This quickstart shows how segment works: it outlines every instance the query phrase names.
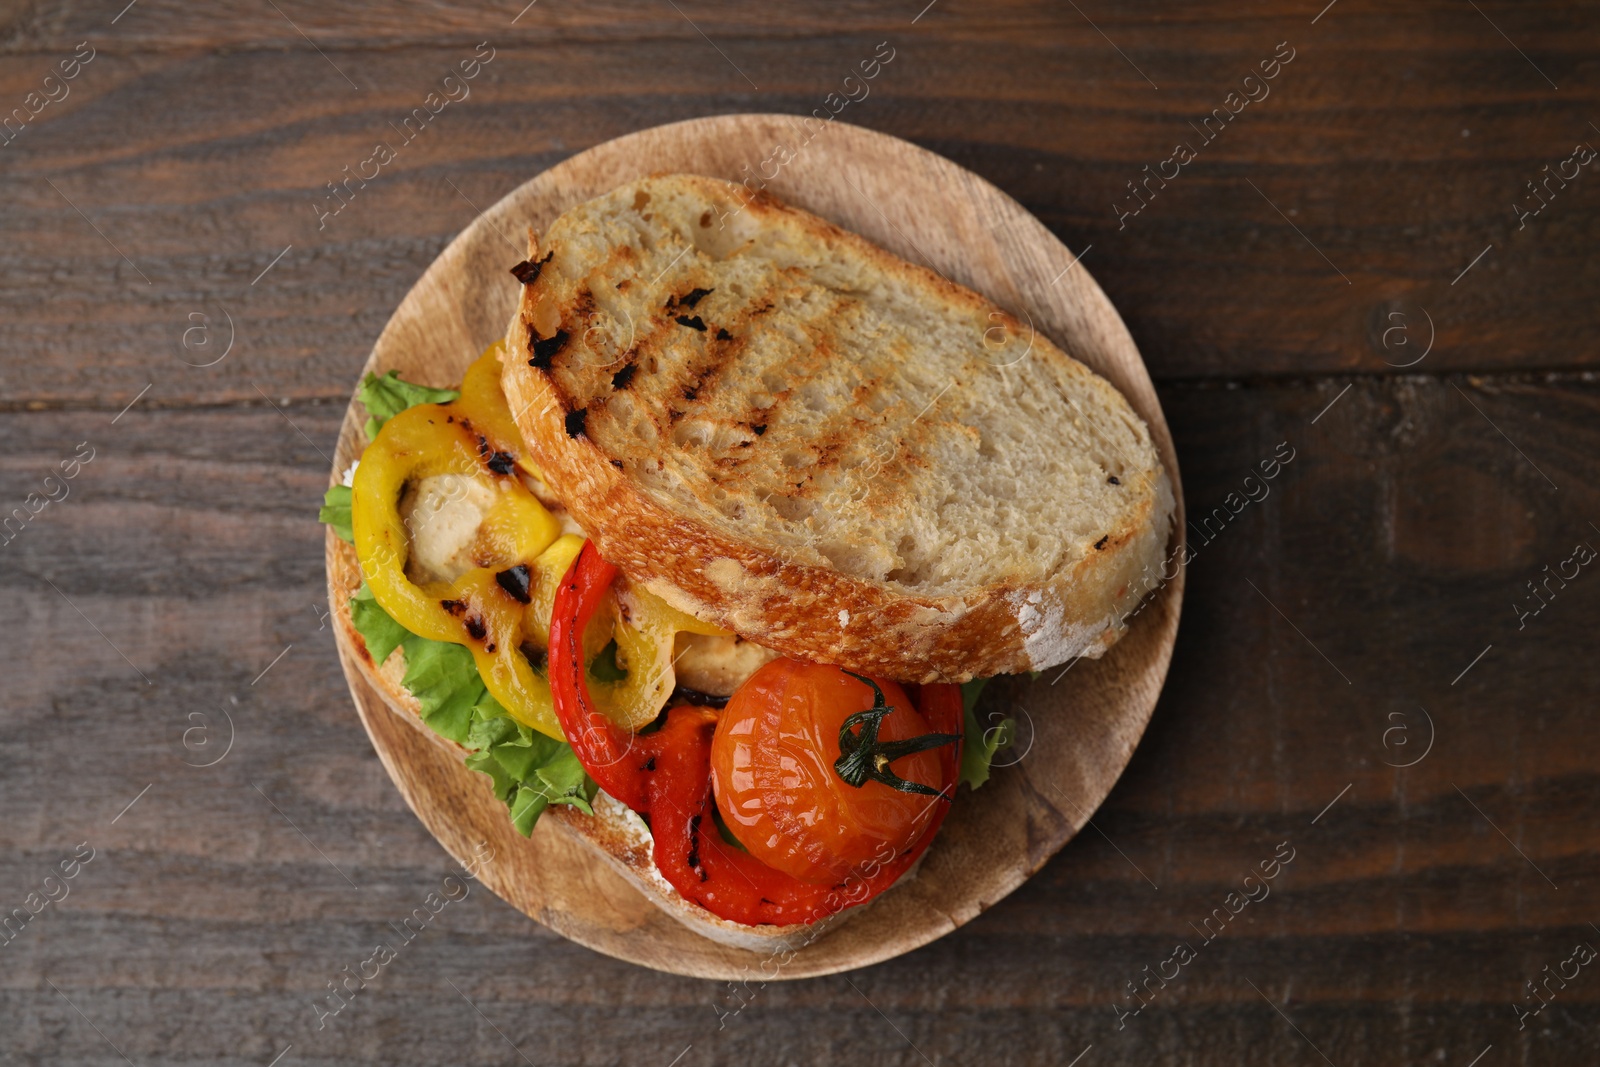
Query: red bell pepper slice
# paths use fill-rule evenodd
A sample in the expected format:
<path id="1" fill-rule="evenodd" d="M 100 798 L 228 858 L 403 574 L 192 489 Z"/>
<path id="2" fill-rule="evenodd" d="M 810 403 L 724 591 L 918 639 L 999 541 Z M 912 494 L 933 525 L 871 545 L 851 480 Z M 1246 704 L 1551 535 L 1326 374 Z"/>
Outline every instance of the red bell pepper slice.
<path id="1" fill-rule="evenodd" d="M 563 579 L 555 599 L 550 632 L 549 661 L 555 712 L 578 759 L 604 791 L 650 820 L 655 866 L 680 894 L 722 918 L 747 925 L 809 923 L 871 899 L 894 883 L 926 849 L 942 822 L 958 780 L 960 745 L 949 745 L 939 750 L 945 787 L 929 802 L 938 806 L 920 837 L 867 863 L 836 885 L 805 882 L 770 867 L 724 841 L 714 822 L 714 802 L 710 782 L 710 752 L 717 714 L 706 708 L 684 705 L 672 709 L 660 731 L 640 736 L 615 726 L 591 701 L 585 676 L 582 634 L 618 570 L 602 559 L 592 542 L 586 544 Z M 921 713 L 934 730 L 960 734 L 964 720 L 958 685 L 922 685 L 915 696 Z"/>
<path id="2" fill-rule="evenodd" d="M 617 568 L 600 557 L 592 542 L 586 542 L 561 582 L 554 602 L 548 646 L 550 677 L 559 722 L 578 759 L 603 790 L 636 812 L 648 810 L 647 774 L 644 770 L 654 747 L 616 725 L 593 704 L 586 682 L 582 635 L 617 573 Z"/>

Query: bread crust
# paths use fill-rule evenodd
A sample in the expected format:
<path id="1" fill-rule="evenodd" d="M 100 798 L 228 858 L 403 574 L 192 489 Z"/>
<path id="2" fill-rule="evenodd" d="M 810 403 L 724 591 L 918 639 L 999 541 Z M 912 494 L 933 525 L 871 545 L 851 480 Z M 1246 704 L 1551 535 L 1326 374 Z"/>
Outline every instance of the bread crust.
<path id="1" fill-rule="evenodd" d="M 1098 657 L 1119 638 L 1144 593 L 1158 584 L 1174 506 L 1171 487 L 1142 423 L 1115 389 L 1042 337 L 1030 341 L 1030 358 L 1046 361 L 1091 392 L 1092 401 L 1137 428 L 1145 447 L 1125 486 L 1133 503 L 1116 526 L 1040 580 L 1005 579 L 941 594 L 918 593 L 897 582 L 854 575 L 724 521 L 707 499 L 687 508 L 642 484 L 637 459 L 602 449 L 585 429 L 585 420 L 610 401 L 603 386 L 580 392 L 560 380 L 563 360 L 572 360 L 595 305 L 584 278 L 563 278 L 560 255 L 525 287 L 509 328 L 503 383 L 512 411 L 544 478 L 609 561 L 674 606 L 790 656 L 909 682 L 953 682 L 1049 667 L 1080 655 Z M 780 227 L 865 264 L 928 302 L 1022 330 L 1017 320 L 985 298 L 818 218 L 728 182 L 677 174 L 630 183 L 602 200 L 619 202 L 651 192 L 698 196 L 713 204 L 737 201 L 746 227 Z M 575 219 L 598 202 L 573 209 L 551 226 L 545 244 L 559 254 Z M 635 366 L 653 351 L 649 338 L 629 351 L 626 366 Z"/>

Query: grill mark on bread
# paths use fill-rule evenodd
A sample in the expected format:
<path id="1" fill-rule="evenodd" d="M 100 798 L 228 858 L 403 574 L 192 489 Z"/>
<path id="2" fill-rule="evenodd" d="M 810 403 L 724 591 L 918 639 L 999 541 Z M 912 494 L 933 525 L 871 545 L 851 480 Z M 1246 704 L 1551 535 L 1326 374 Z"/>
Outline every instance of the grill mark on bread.
<path id="1" fill-rule="evenodd" d="M 593 291 L 586 287 L 578 292 L 567 308 L 563 309 L 561 316 L 561 329 L 557 332 L 570 336 L 584 337 L 589 324 L 593 323 L 597 306 Z M 570 362 L 571 358 L 569 354 L 562 362 Z M 556 354 L 563 354 L 561 349 L 557 349 Z"/>
<path id="2" fill-rule="evenodd" d="M 710 295 L 715 289 L 695 287 L 684 294 L 670 299 L 668 305 L 670 307 L 675 305 L 692 309 L 706 296 Z"/>
<path id="3" fill-rule="evenodd" d="M 534 326 L 529 325 L 530 348 L 532 355 L 528 362 L 530 366 L 543 370 L 550 370 L 554 357 L 565 347 L 569 335 L 565 329 L 558 329 L 550 338 L 538 338 Z"/>
<path id="4" fill-rule="evenodd" d="M 553 250 L 538 260 L 525 260 L 510 268 L 511 272 L 523 286 L 531 286 L 536 282 L 543 268 L 553 256 Z"/>
<path id="5" fill-rule="evenodd" d="M 522 321 L 573 329 L 572 309 L 587 286 L 621 303 L 642 336 L 624 364 L 586 359 L 593 334 L 572 338 L 551 372 L 536 374 L 519 360 L 506 367 L 507 390 L 535 458 L 610 559 L 627 572 L 680 592 L 688 608 L 788 654 L 911 679 L 942 680 L 1039 666 L 1031 651 L 1058 662 L 1087 648 L 1096 655 L 1118 636 L 1105 626 L 1134 604 L 1115 603 L 1145 562 L 1159 559 L 1170 515 L 1171 496 L 1147 432 L 1114 389 L 1040 337 L 1032 357 L 1008 376 L 995 375 L 977 338 L 990 326 L 994 305 L 802 212 L 760 204 L 714 179 L 662 177 L 648 225 L 603 201 L 575 209 L 547 234 L 571 276 L 551 266 L 522 298 Z M 738 240 L 694 230 L 700 246 L 684 250 L 683 235 L 709 203 L 747 203 Z M 705 332 L 678 324 L 674 297 L 691 279 L 717 296 L 698 310 Z M 579 408 L 592 447 L 575 445 L 560 417 Z M 1029 562 L 1017 559 L 1018 535 L 1042 537 Z M 1072 470 L 1087 463 L 1074 485 L 1040 469 Z M 661 533 L 646 543 L 629 538 L 642 522 Z M 524 357 L 533 334 L 511 338 Z M 1024 501 L 1070 500 L 1054 510 Z M 689 567 L 690 556 L 717 566 Z M 851 624 L 832 622 L 842 607 Z M 633 198 L 638 182 L 616 194 Z"/>
<path id="6" fill-rule="evenodd" d="M 714 392 L 720 380 L 722 370 L 726 365 L 726 360 L 720 358 L 713 350 L 696 370 L 693 365 L 689 365 L 691 372 L 688 381 L 680 386 L 681 395 L 687 403 L 695 404 L 699 408 L 714 408 L 713 398 L 699 401 L 700 394 L 709 386 Z"/>
<path id="7" fill-rule="evenodd" d="M 857 316 L 854 294 L 830 292 L 822 305 L 795 306 L 791 328 L 776 333 L 766 328 L 767 363 L 776 345 L 778 367 L 768 366 L 765 373 L 781 372 L 788 386 L 730 412 L 727 402 L 745 392 L 737 383 L 730 389 L 718 388 L 734 366 L 752 377 L 764 363 L 750 364 L 744 356 L 752 337 L 761 335 L 760 319 L 793 304 L 800 270 L 786 267 L 746 294 L 740 305 L 722 312 L 744 329 L 717 343 L 677 331 L 689 316 L 670 316 L 675 306 L 700 302 L 714 290 L 700 286 L 666 300 L 667 316 L 652 319 L 652 331 L 625 357 L 627 364 L 612 375 L 612 394 L 627 389 L 636 402 L 613 418 L 602 389 L 569 360 L 562 360 L 561 377 L 568 408 L 591 407 L 585 431 L 620 448 L 631 447 L 635 436 L 629 426 L 642 414 L 658 439 L 675 440 L 704 456 L 711 483 L 734 493 L 741 481 L 755 477 L 768 487 L 768 507 L 773 496 L 815 507 L 836 491 L 851 493 L 855 470 L 871 459 L 854 456 L 847 444 L 870 432 L 873 422 L 857 416 L 870 411 L 869 397 L 890 391 L 893 353 L 884 353 L 870 365 L 859 367 L 835 358 L 828 336 L 828 323 Z M 839 391 L 854 395 L 854 409 L 826 411 L 822 425 L 809 432 L 809 440 L 782 454 L 753 448 L 771 425 L 796 425 L 813 413 L 814 397 Z M 873 468 L 878 481 L 902 483 L 907 480 L 888 470 L 908 447 L 898 440 Z M 637 370 L 644 352 L 653 364 L 658 356 L 675 372 L 667 379 L 652 372 L 641 394 Z M 774 516 L 789 512 L 787 522 L 804 522 L 795 504 L 779 504 Z M 579 310 L 590 291 L 581 288 L 574 296 L 572 311 Z M 674 436 L 674 427 L 694 424 L 687 436 Z M 784 462 L 783 455 L 805 458 L 795 467 Z M 602 401 L 598 406 L 584 403 L 587 396 Z M 584 276 L 594 285 L 595 271 Z"/>

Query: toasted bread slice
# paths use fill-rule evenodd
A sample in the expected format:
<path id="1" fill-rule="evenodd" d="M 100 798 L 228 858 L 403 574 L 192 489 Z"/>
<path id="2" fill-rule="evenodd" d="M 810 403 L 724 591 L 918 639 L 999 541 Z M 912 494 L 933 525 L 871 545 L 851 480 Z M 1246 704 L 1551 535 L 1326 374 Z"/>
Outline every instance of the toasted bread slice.
<path id="1" fill-rule="evenodd" d="M 510 327 L 504 384 L 513 412 L 546 480 L 611 562 L 673 605 L 791 656 L 909 681 L 952 681 L 1046 667 L 1111 646 L 1140 597 L 1156 584 L 1175 504 L 1148 429 L 1114 387 L 985 298 L 816 217 L 723 180 L 676 174 L 639 180 L 564 213 L 547 231 Z"/>
<path id="2" fill-rule="evenodd" d="M 797 949 L 825 934 L 871 903 L 839 913 L 815 924 L 749 926 L 724 920 L 681 896 L 654 867 L 649 830 L 638 816 L 603 792 L 596 799 L 593 816 L 563 805 L 550 806 L 541 817 L 534 833 L 563 833 L 578 838 L 657 906 L 692 930 L 721 944 L 757 951 Z M 363 638 L 351 621 L 349 601 L 360 585 L 360 572 L 354 548 L 336 540 L 329 576 L 332 617 L 344 643 L 353 651 L 363 677 L 393 710 L 435 744 L 459 760 L 467 756 L 468 750 L 434 732 L 420 719 L 418 701 L 402 683 L 405 671 L 404 649 L 396 648 L 382 665 L 374 665 Z M 491 789 L 488 777 L 477 775 L 484 790 Z M 915 867 L 900 880 L 915 877 Z"/>

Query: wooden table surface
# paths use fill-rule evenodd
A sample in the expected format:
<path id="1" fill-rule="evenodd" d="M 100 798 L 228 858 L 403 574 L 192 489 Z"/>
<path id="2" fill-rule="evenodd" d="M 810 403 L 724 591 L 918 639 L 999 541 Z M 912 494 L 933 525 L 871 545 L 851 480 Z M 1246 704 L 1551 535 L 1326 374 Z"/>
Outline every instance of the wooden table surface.
<path id="1" fill-rule="evenodd" d="M 0 1064 L 1034 1064 L 1558 1065 L 1600 1060 L 1599 903 L 1599 580 L 1600 350 L 1592 339 L 1600 264 L 1600 106 L 1600 6 L 1502 0 L 1319 0 L 815 4 L 467 2 L 0 0 L 0 225 L 0 508 L 23 509 L 0 543 L 7 667 L 0 705 L 0 1026 Z M 1197 551 L 1169 684 L 1130 769 L 1087 830 L 1020 890 L 956 933 L 903 958 L 843 977 L 736 988 L 639 970 L 566 943 L 480 889 L 444 910 L 334 1017 L 317 1006 L 453 869 L 383 774 L 353 712 L 322 615 L 322 533 L 313 518 L 354 374 L 394 305 L 451 236 L 508 189 L 585 146 L 650 125 L 717 112 L 825 110 L 883 41 L 894 57 L 838 116 L 939 151 L 1000 185 L 1083 255 L 1141 344 L 1176 437 Z M 475 52 L 481 68 L 409 142 L 401 122 Z M 378 141 L 401 147 L 340 209 L 328 186 L 365 165 Z M 1278 856 L 1266 898 L 1242 904 L 1246 876 Z M 1294 457 L 1271 483 L 1245 480 L 1273 455 Z"/>

